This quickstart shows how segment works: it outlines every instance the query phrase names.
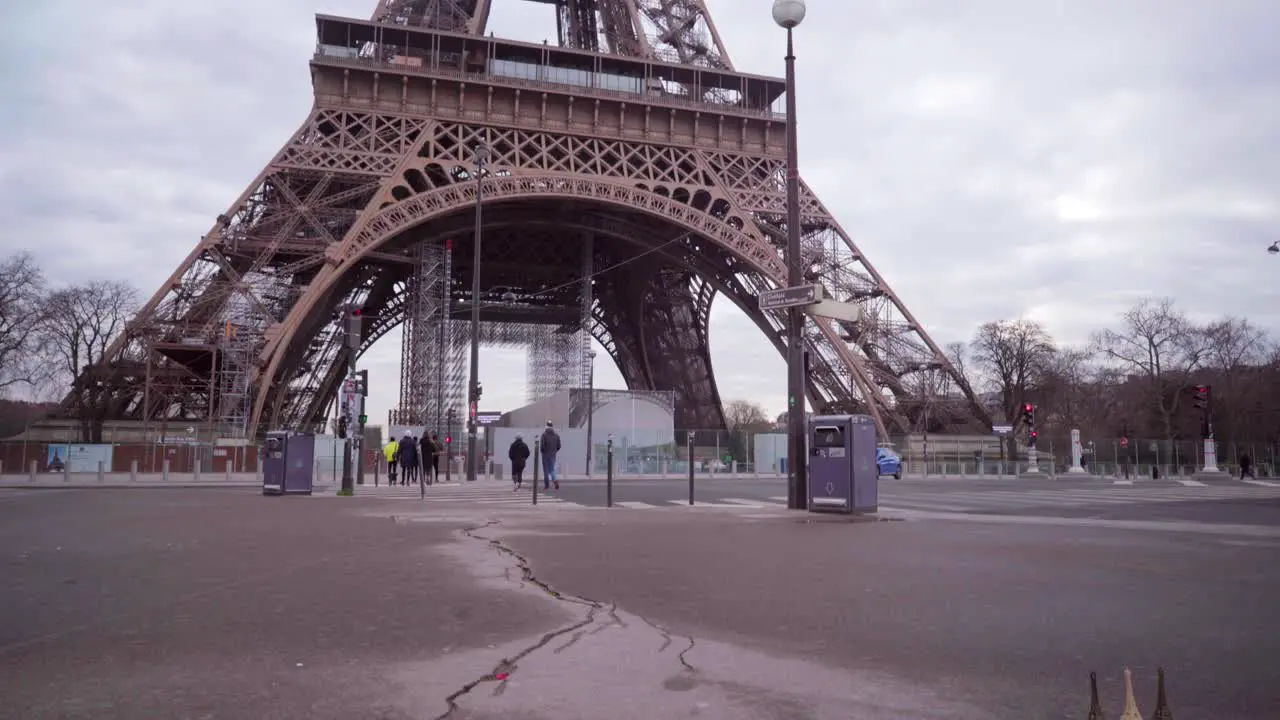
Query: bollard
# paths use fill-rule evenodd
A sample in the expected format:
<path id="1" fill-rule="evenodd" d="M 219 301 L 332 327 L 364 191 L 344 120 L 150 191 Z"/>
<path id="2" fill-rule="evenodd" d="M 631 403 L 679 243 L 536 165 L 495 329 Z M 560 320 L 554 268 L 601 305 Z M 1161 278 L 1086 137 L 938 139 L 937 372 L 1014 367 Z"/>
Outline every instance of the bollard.
<path id="1" fill-rule="evenodd" d="M 130 466 L 130 482 L 137 482 L 138 465 L 138 461 L 136 459 L 131 461 Z"/>
<path id="2" fill-rule="evenodd" d="M 687 436 L 688 476 L 688 502 L 689 506 L 693 506 L 695 501 L 694 498 L 694 439 L 695 435 L 693 431 L 688 431 Z"/>
<path id="3" fill-rule="evenodd" d="M 614 464 L 613 437 L 610 433 L 607 443 L 607 471 L 606 484 L 607 494 L 606 498 L 607 504 L 610 509 L 613 505 L 613 490 Z"/>
<path id="4" fill-rule="evenodd" d="M 170 462 L 168 458 L 165 458 L 162 463 L 162 479 L 164 482 L 168 482 L 170 478 Z"/>
<path id="5" fill-rule="evenodd" d="M 102 484 L 105 480 L 104 462 L 100 460 L 97 464 L 97 481 Z"/>
<path id="6" fill-rule="evenodd" d="M 197 459 L 193 466 L 193 480 L 198 483 L 201 479 L 201 462 Z"/>
<path id="7" fill-rule="evenodd" d="M 229 484 L 232 480 L 232 468 L 229 458 L 224 467 L 225 481 Z"/>
<path id="8" fill-rule="evenodd" d="M 532 504 L 536 506 L 538 502 L 539 481 L 538 477 L 539 469 L 539 446 L 535 440 L 533 459 L 534 463 L 533 474 Z"/>
<path id="9" fill-rule="evenodd" d="M 38 464 L 36 460 L 32 460 L 30 463 L 29 474 L 29 482 L 34 482 L 36 478 Z"/>

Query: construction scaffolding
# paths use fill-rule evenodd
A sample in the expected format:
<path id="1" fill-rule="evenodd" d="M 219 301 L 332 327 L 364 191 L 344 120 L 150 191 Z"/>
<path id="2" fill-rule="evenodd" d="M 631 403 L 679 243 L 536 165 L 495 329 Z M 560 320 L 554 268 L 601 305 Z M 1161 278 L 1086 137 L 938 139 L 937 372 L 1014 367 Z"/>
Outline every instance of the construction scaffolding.
<path id="1" fill-rule="evenodd" d="M 453 349 L 442 336 L 450 324 L 441 321 L 447 316 L 449 299 L 449 278 L 448 269 L 451 251 L 435 243 L 421 243 L 417 249 L 417 263 L 405 289 L 400 398 L 400 411 L 397 424 L 436 426 L 442 423 L 447 395 L 445 378 L 451 376 L 446 367 L 451 354 L 438 352 L 441 347 Z"/>
<path id="2" fill-rule="evenodd" d="M 415 425 L 445 433 L 446 412 L 450 407 L 465 413 L 465 395 L 471 333 L 470 320 L 456 319 L 458 312 L 452 302 L 452 247 L 424 243 L 416 249 L 417 262 L 406 290 L 402 344 L 400 408 L 391 412 L 392 424 Z M 479 344 L 485 347 L 524 348 L 528 354 L 526 369 L 526 401 L 533 402 L 566 389 L 588 386 L 591 369 L 591 334 L 586 330 L 591 320 L 592 292 L 592 246 L 590 240 L 585 243 L 579 307 L 574 309 L 575 321 L 549 323 L 501 320 L 481 320 Z M 482 296 L 482 311 L 539 311 L 536 298 L 523 297 L 486 302 Z"/>
<path id="3" fill-rule="evenodd" d="M 290 304 L 293 299 L 275 278 L 257 273 L 244 277 L 238 291 L 231 293 L 224 307 L 222 326 L 214 361 L 217 367 L 216 377 L 218 386 L 216 419 L 225 437 L 248 438 L 252 406 L 251 384 L 254 359 L 264 343 L 264 336 L 267 325 L 275 320 L 280 306 Z"/>

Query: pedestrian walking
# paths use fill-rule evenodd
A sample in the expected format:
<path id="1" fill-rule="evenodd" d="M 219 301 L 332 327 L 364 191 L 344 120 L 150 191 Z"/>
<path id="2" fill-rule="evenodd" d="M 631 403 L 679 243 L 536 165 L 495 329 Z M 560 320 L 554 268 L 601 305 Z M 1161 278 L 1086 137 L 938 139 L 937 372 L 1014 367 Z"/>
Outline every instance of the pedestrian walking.
<path id="1" fill-rule="evenodd" d="M 407 431 L 403 438 L 399 444 L 400 452 L 400 463 L 402 471 L 401 486 L 408 485 L 415 477 L 418 464 L 417 444 L 412 436 Z"/>
<path id="2" fill-rule="evenodd" d="M 555 489 L 559 489 L 559 484 L 556 472 L 556 459 L 561 446 L 561 440 L 554 428 L 552 420 L 548 420 L 544 431 L 540 439 L 540 450 L 544 476 L 544 488 L 550 490 L 553 484 Z"/>
<path id="3" fill-rule="evenodd" d="M 436 449 L 433 440 L 425 431 L 419 442 L 422 472 L 419 482 L 427 484 L 433 484 L 434 480 L 433 472 L 435 464 L 435 459 Z"/>
<path id="4" fill-rule="evenodd" d="M 510 446 L 508 453 L 508 457 L 511 462 L 511 467 L 512 477 L 516 491 L 522 488 L 522 474 L 525 468 L 527 460 L 530 455 L 530 449 L 523 439 L 523 435 L 517 434 L 515 439 Z"/>
<path id="5" fill-rule="evenodd" d="M 435 451 L 432 460 L 432 470 L 435 482 L 439 482 L 439 466 L 441 462 L 441 458 L 444 457 L 447 464 L 446 449 L 445 445 L 438 437 L 438 433 L 432 432 L 431 438 Z"/>
<path id="6" fill-rule="evenodd" d="M 1257 479 L 1252 466 L 1252 459 L 1246 454 L 1241 456 L 1239 462 L 1241 475 L 1239 479 L 1243 480 L 1247 476 L 1252 478 L 1255 480 Z"/>
<path id="7" fill-rule="evenodd" d="M 393 486 L 396 482 L 399 444 L 393 437 L 383 448 L 384 455 L 388 464 L 388 484 Z"/>

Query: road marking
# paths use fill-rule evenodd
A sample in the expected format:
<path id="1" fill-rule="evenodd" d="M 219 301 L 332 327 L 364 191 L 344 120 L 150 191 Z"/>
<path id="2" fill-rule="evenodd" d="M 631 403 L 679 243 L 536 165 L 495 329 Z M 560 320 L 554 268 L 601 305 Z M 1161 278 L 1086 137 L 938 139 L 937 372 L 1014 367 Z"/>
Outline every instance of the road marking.
<path id="1" fill-rule="evenodd" d="M 722 502 L 735 504 L 741 506 L 760 509 L 758 508 L 778 507 L 777 503 L 766 502 L 756 499 L 730 498 L 721 498 Z"/>
<path id="2" fill-rule="evenodd" d="M 748 509 L 760 509 L 766 507 L 765 505 L 756 504 L 751 506 L 746 506 L 739 504 L 731 503 L 697 502 L 693 505 L 688 505 L 687 500 L 668 500 L 669 503 L 675 506 L 683 506 L 693 508 L 719 508 L 723 509 L 727 508 Z"/>
<path id="3" fill-rule="evenodd" d="M 1189 487 L 1207 487 L 1206 483 L 1191 479 L 1177 479 L 1175 481 L 1184 486 Z"/>
<path id="4" fill-rule="evenodd" d="M 1134 485 L 1134 480 L 1117 480 L 1113 482 L 1114 485 L 1123 486 L 1130 486 Z"/>
<path id="5" fill-rule="evenodd" d="M 658 506 L 643 502 L 631 501 L 619 501 L 614 503 L 615 505 L 630 509 L 636 509 L 640 510 L 649 509 L 657 509 Z"/>
<path id="6" fill-rule="evenodd" d="M 1280 482 L 1265 481 L 1259 480 L 1243 480 L 1242 482 L 1252 485 L 1273 488 L 1280 487 Z"/>

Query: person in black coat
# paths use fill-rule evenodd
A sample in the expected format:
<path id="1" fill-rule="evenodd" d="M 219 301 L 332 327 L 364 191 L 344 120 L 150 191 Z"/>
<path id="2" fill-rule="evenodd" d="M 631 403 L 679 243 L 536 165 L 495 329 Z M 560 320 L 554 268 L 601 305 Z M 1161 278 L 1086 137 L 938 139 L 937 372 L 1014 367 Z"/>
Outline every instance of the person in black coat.
<path id="1" fill-rule="evenodd" d="M 402 473 L 400 485 L 409 485 L 417 476 L 418 463 L 417 444 L 415 440 L 410 434 L 406 433 L 399 445 L 400 463 Z"/>
<path id="2" fill-rule="evenodd" d="M 420 440 L 420 454 L 422 473 L 419 482 L 423 482 L 427 484 L 432 484 L 436 479 L 434 476 L 436 447 L 434 443 L 429 435 L 425 431 Z"/>
<path id="3" fill-rule="evenodd" d="M 530 449 L 523 439 L 522 435 L 517 435 L 510 447 L 508 453 L 508 457 L 511 463 L 512 478 L 514 482 L 516 491 L 522 488 L 522 474 L 530 454 Z"/>

